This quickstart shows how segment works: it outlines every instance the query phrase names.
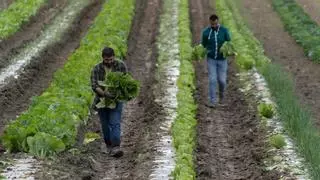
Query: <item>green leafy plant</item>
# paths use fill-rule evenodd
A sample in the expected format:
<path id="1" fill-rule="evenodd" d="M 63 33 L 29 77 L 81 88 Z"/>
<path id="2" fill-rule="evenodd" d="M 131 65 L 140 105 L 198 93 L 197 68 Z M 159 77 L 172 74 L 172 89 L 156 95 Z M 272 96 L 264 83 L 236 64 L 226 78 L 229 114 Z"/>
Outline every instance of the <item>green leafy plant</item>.
<path id="1" fill-rule="evenodd" d="M 40 132 L 33 136 L 29 136 L 27 139 L 27 143 L 29 148 L 29 152 L 39 157 L 43 157 L 55 155 L 57 153 L 61 152 L 65 150 L 65 146 L 61 139 L 58 138 L 54 136 L 48 134 L 46 133 Z"/>
<path id="2" fill-rule="evenodd" d="M 99 134 L 91 132 L 87 132 L 85 135 L 83 144 L 87 144 L 101 138 Z"/>
<path id="3" fill-rule="evenodd" d="M 139 93 L 139 89 L 140 85 L 139 81 L 135 80 L 134 80 L 132 76 L 128 74 L 120 72 L 109 72 L 107 74 L 104 82 L 99 82 L 99 85 L 105 87 L 106 92 L 111 94 L 115 97 L 113 99 L 109 98 L 100 98 L 100 102 L 96 105 L 98 109 L 99 108 L 105 108 L 103 107 L 115 108 L 117 102 L 123 102 L 128 101 L 136 97 Z"/>
<path id="4" fill-rule="evenodd" d="M 276 134 L 278 135 L 274 135 L 269 138 L 269 141 L 272 146 L 278 149 L 280 149 L 284 147 L 285 145 L 286 147 L 286 143 L 284 137 L 280 134 Z"/>
<path id="5" fill-rule="evenodd" d="M 179 41 L 180 59 L 181 63 L 180 68 L 180 75 L 177 83 L 179 90 L 177 96 L 178 104 L 177 113 L 177 117 L 174 122 L 172 128 L 172 133 L 174 141 L 174 146 L 176 150 L 176 158 L 175 156 L 176 165 L 174 170 L 172 173 L 173 178 L 178 180 L 195 179 L 196 175 L 195 171 L 194 158 L 194 152 L 196 141 L 195 143 L 197 121 L 196 120 L 196 111 L 197 107 L 193 97 L 193 93 L 195 90 L 194 80 L 195 76 L 193 65 L 191 60 L 200 59 L 198 58 L 194 58 L 193 52 L 189 50 L 192 49 L 192 39 L 191 41 L 192 35 L 190 29 L 190 20 L 189 13 L 188 0 L 180 0 L 179 7 Z"/>
<path id="6" fill-rule="evenodd" d="M 263 117 L 268 118 L 272 118 L 274 115 L 274 109 L 272 105 L 273 104 L 260 103 L 262 104 L 259 104 L 258 108 L 259 114 Z"/>
<path id="7" fill-rule="evenodd" d="M 220 52 L 222 52 L 224 57 L 227 58 L 225 57 L 232 56 L 236 56 L 237 54 L 237 53 L 232 42 L 225 42 L 220 49 Z"/>
<path id="8" fill-rule="evenodd" d="M 54 144 L 59 143 L 58 147 L 62 147 L 61 141 L 67 150 L 74 144 L 77 133 L 77 128 L 81 122 L 86 120 L 89 114 L 89 110 L 93 97 L 88 78 L 94 65 L 100 61 L 100 53 L 104 46 L 115 48 L 116 56 L 121 58 L 121 54 L 126 54 L 127 46 L 127 38 L 129 33 L 134 12 L 135 0 L 109 0 L 103 6 L 101 11 L 95 20 L 93 25 L 82 40 L 80 46 L 69 58 L 65 66 L 54 74 L 53 81 L 41 96 L 33 98 L 33 102 L 29 109 L 20 116 L 14 121 L 7 125 L 1 138 L 4 145 L 9 151 L 23 151 L 32 153 L 36 155 L 48 155 L 60 152 L 63 148 L 56 148 Z M 35 142 L 38 138 L 42 141 Z M 41 148 L 48 145 L 48 148 Z M 120 22 L 128 22 L 126 23 L 118 23 Z"/>
<path id="9" fill-rule="evenodd" d="M 291 77 L 283 68 L 276 64 L 272 64 L 270 59 L 265 56 L 263 47 L 244 23 L 236 5 L 233 0 L 216 0 L 216 9 L 221 16 L 221 21 L 228 27 L 232 34 L 232 40 L 238 53 L 243 55 L 244 54 L 251 56 L 255 62 L 257 69 L 264 77 L 268 84 L 270 91 L 275 99 L 277 106 L 277 110 L 281 119 L 284 123 L 285 130 L 296 140 L 297 146 L 302 154 L 310 165 L 310 172 L 313 179 L 320 179 L 320 156 L 319 152 L 320 146 L 320 138 L 318 130 L 313 126 L 312 117 L 309 110 L 302 106 L 299 102 L 294 89 L 294 83 Z M 304 36 L 309 39 L 314 39 L 318 36 Z M 283 0 L 277 1 L 275 0 L 274 3 L 278 2 L 285 5 Z M 304 23 L 300 23 L 299 26 L 304 27 Z M 287 0 L 288 4 L 293 0 Z M 300 13 L 296 13 L 296 17 L 300 15 Z M 316 47 L 312 44 L 308 45 Z M 287 14 L 288 9 L 286 9 Z"/>
<path id="10" fill-rule="evenodd" d="M 192 54 L 192 59 L 195 60 L 200 60 L 204 59 L 207 53 L 207 50 L 201 45 L 203 44 L 198 44 L 200 45 L 195 45 L 197 46 L 193 47 Z"/>
<path id="11" fill-rule="evenodd" d="M 280 16 L 285 26 L 285 28 L 296 41 L 297 43 L 301 45 L 304 49 L 305 54 L 309 57 L 315 62 L 320 63 L 320 42 L 318 37 L 320 36 L 320 27 L 303 9 L 295 0 L 273 0 L 272 3 L 274 8 Z"/>
<path id="12" fill-rule="evenodd" d="M 0 12 L 0 39 L 3 39 L 9 37 L 20 29 L 21 25 L 29 20 L 31 16 L 35 15 L 42 5 L 43 5 L 48 1 L 46 0 L 27 0 L 29 1 L 23 0 L 15 0 L 8 8 L 1 11 Z"/>
<path id="13" fill-rule="evenodd" d="M 249 70 L 253 68 L 255 64 L 255 62 L 252 58 L 251 56 L 244 54 L 245 55 L 239 54 L 240 55 L 236 56 L 236 61 L 237 63 L 240 67 L 241 68 L 245 70 Z"/>

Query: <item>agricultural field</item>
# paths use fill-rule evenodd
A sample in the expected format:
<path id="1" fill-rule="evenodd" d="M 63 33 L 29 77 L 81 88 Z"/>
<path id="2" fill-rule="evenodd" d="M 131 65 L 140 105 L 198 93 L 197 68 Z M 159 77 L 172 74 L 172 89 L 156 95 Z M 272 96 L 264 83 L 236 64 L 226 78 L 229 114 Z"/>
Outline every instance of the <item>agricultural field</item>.
<path id="1" fill-rule="evenodd" d="M 320 180 L 320 111 L 320 17 L 319 0 L 123 0 L 1 0 L 0 5 L 0 179 L 104 179 L 121 180 L 142 179 L 213 180 L 260 179 L 267 180 L 283 179 Z M 91 107 L 94 97 L 90 84 L 91 69 L 101 61 L 101 50 L 106 46 L 114 48 L 116 58 L 124 61 L 131 76 L 140 83 L 138 96 L 125 104 L 121 122 L 121 145 L 124 155 L 118 159 L 105 153 L 105 147 L 98 113 Z M 231 35 L 231 43 L 224 47 L 233 55 L 228 57 L 227 89 L 224 104 L 212 108 L 208 107 L 208 68 L 204 50 L 200 44 L 203 29 L 209 25 L 209 15 L 218 14 L 220 23 L 226 27 Z"/>

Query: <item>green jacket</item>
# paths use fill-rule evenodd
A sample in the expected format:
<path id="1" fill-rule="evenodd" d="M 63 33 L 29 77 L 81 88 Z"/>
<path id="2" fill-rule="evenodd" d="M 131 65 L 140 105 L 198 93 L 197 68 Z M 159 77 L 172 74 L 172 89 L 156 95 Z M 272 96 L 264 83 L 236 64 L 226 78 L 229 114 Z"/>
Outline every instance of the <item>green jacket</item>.
<path id="1" fill-rule="evenodd" d="M 221 25 L 220 25 L 217 31 L 210 26 L 205 28 L 202 32 L 201 44 L 206 48 L 208 52 L 207 57 L 212 59 L 219 60 L 225 60 L 222 53 L 221 54 L 220 49 L 224 42 L 229 41 L 231 40 L 230 35 L 228 29 Z"/>

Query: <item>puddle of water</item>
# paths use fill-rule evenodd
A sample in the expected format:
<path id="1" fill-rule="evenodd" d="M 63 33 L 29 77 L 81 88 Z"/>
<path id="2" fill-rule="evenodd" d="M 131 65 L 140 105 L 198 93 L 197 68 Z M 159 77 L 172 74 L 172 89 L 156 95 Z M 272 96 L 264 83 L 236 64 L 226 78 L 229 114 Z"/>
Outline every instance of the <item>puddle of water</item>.
<path id="1" fill-rule="evenodd" d="M 179 30 L 178 27 L 178 22 L 179 0 L 166 0 L 164 3 L 164 12 L 161 17 L 160 34 L 158 40 L 158 48 L 160 56 L 158 62 L 159 63 L 158 70 L 158 77 L 159 83 L 157 86 L 156 91 L 157 97 L 156 102 L 162 105 L 165 113 L 165 117 L 160 127 L 161 131 L 157 134 L 162 138 L 155 144 L 158 154 L 155 158 L 150 179 L 158 180 L 161 179 L 171 179 L 170 175 L 175 166 L 175 153 L 172 140 L 172 137 L 170 133 L 171 125 L 178 115 L 176 111 L 178 104 L 177 98 L 176 96 L 178 92 L 177 82 L 180 72 L 179 46 L 178 35 Z"/>
<path id="2" fill-rule="evenodd" d="M 61 41 L 62 35 L 69 29 L 76 17 L 80 12 L 89 2 L 88 0 L 72 0 L 74 1 L 69 3 L 69 4 L 53 21 L 36 40 L 32 42 L 25 48 L 21 50 L 19 54 L 12 59 L 12 63 L 8 66 L 2 69 L 0 73 L 0 87 L 4 86 L 4 85 L 9 82 L 5 82 L 11 77 L 15 78 L 15 79 L 19 78 L 20 73 L 23 72 L 24 68 L 31 62 L 34 57 L 38 57 L 43 50 L 50 45 L 56 42 Z"/>
<path id="3" fill-rule="evenodd" d="M 9 180 L 14 179 L 35 180 L 33 176 L 36 172 L 40 166 L 36 159 L 35 159 L 32 157 L 28 156 L 28 157 L 20 159 L 14 159 L 13 165 L 7 167 L 1 175 L 5 177 L 5 178 Z"/>
<path id="4" fill-rule="evenodd" d="M 276 134 L 281 134 L 285 139 L 286 145 L 282 149 L 278 149 L 274 148 L 271 151 L 277 154 L 277 162 L 272 162 L 266 159 L 265 164 L 269 167 L 266 169 L 271 170 L 275 169 L 281 172 L 289 172 L 290 176 L 291 176 L 299 180 L 307 180 L 311 179 L 308 171 L 304 164 L 305 160 L 300 156 L 298 155 L 296 147 L 294 142 L 285 132 L 284 127 L 278 115 L 275 115 L 272 119 L 267 119 L 268 135 L 270 136 Z M 276 105 L 272 98 L 271 94 L 267 86 L 267 84 L 263 76 L 258 73 L 256 69 L 247 72 L 243 72 L 239 74 L 240 78 L 244 83 L 244 88 L 239 90 L 246 93 L 250 93 L 254 92 L 255 98 L 261 103 L 268 103 L 274 105 L 276 108 Z"/>

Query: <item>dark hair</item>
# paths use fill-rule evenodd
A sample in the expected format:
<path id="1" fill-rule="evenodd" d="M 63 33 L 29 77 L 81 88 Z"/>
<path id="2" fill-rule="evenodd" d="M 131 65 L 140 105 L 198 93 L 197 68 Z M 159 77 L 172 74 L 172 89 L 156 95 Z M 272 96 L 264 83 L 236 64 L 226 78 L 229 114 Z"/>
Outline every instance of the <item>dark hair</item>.
<path id="1" fill-rule="evenodd" d="M 219 18 L 216 14 L 212 14 L 214 15 L 211 15 L 209 19 L 212 21 L 219 20 Z"/>
<path id="2" fill-rule="evenodd" d="M 105 47 L 102 51 L 102 57 L 110 57 L 115 55 L 114 50 L 113 49 L 109 47 Z"/>

